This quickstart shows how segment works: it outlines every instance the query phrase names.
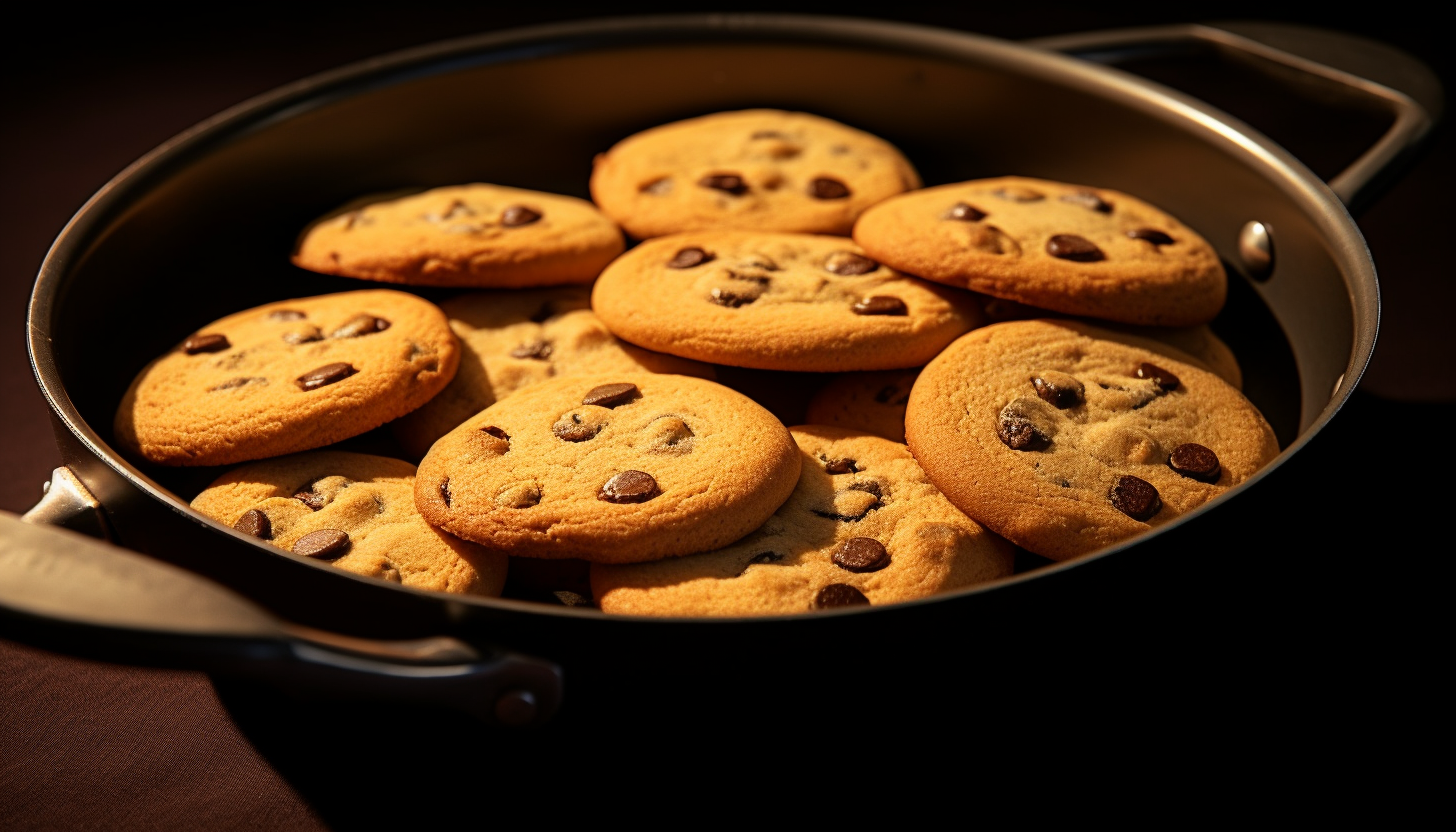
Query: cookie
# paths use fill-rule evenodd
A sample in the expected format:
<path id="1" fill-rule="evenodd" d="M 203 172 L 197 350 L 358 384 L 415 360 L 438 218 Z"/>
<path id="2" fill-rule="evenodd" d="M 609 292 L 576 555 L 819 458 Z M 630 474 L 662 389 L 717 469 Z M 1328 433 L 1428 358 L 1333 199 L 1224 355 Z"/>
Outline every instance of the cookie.
<path id="1" fill-rule="evenodd" d="M 1280 452 L 1272 429 L 1247 398 L 1210 371 L 1172 357 L 1165 345 L 1069 321 L 1037 320 L 994 324 L 967 334 L 930 363 L 917 379 L 907 405 L 906 434 L 909 446 L 932 480 L 958 508 L 1001 535 L 1035 553 L 1060 561 L 1088 553 L 1169 523 L 1248 479 Z"/>
<path id="2" fill-rule="evenodd" d="M 909 274 L 1062 313 L 1141 325 L 1190 326 L 1210 321 L 1225 304 L 1226 276 L 1216 252 L 1197 233 L 1166 213 L 1125 193 L 1037 179 L 1004 177 L 941 186 L 894 197 L 866 212 L 855 225 L 853 237 L 870 256 Z"/>
<path id="3" fill-rule="evenodd" d="M 405 450 L 415 459 L 421 458 L 435 440 L 477 413 L 516 390 L 556 376 L 643 371 L 713 378 L 714 370 L 708 365 L 641 349 L 615 338 L 590 310 L 590 289 L 584 286 L 549 289 L 465 293 L 440 304 L 461 344 L 462 356 L 458 373 L 443 391 L 420 408 L 393 422 L 391 428 Z"/>
<path id="4" fill-rule="evenodd" d="M 384 282 L 434 286 L 511 288 L 588 283 L 625 247 L 620 230 L 590 203 L 573 197 L 487 184 L 470 184 L 435 189 L 399 198 L 357 202 L 314 223 L 301 236 L 292 259 L 295 265 L 316 272 Z"/>
<path id="5" fill-rule="evenodd" d="M 828 119 L 804 113 L 759 109 L 715 114 L 655 127 L 627 138 L 596 158 L 591 179 L 591 195 L 604 212 L 639 240 L 684 231 L 723 229 L 821 233 L 847 235 L 857 217 L 870 206 L 890 196 L 919 187 L 919 175 L 901 153 L 884 140 Z"/>
<path id="6" fill-rule="evenodd" d="M 789 432 L 771 413 L 742 395 L 716 383 L 691 377 L 640 372 L 552 379 L 526 388 L 474 416 L 435 443 L 421 463 L 416 486 L 416 506 L 430 523 L 456 535 L 504 550 L 514 556 L 581 559 L 613 563 L 645 561 L 721 547 L 757 529 L 788 497 L 798 478 L 799 455 Z"/>
<path id="7" fill-rule="evenodd" d="M 117 444 L 133 455 L 162 465 L 195 466 L 231 464 L 317 448 L 363 433 L 417 408 L 445 387 L 457 371 L 459 348 L 443 312 L 434 305 L 411 294 L 390 290 L 368 290 L 274 302 L 229 316 L 201 328 L 169 353 L 148 364 L 131 383 L 113 422 Z"/>
<path id="8" fill-rule="evenodd" d="M 351 573 L 383 579 L 417 589 L 491 596 L 499 595 L 505 582 L 508 559 L 504 554 L 451 536 L 429 526 L 414 508 L 415 466 L 399 460 L 341 451 L 315 451 L 246 465 L 221 476 L 196 497 L 191 506 L 205 515 L 298 556 L 319 560 Z"/>
<path id="9" fill-rule="evenodd" d="M 682 233 L 646 241 L 609 265 L 593 289 L 592 304 L 598 316 L 617 336 L 645 348 L 713 363 L 769 370 L 820 371 L 879 370 L 919 366 L 981 320 L 971 295 L 903 275 L 867 257 L 847 238 L 816 235 L 734 231 Z"/>
<path id="10" fill-rule="evenodd" d="M 831 379 L 808 403 L 805 419 L 810 423 L 855 430 L 903 443 L 906 407 L 911 389 L 920 369 L 842 374 Z"/>
<path id="11" fill-rule="evenodd" d="M 853 431 L 821 426 L 802 426 L 791 429 L 802 456 L 800 480 L 792 495 L 764 526 L 742 541 L 715 551 L 644 564 L 591 566 L 592 590 L 604 612 L 643 615 L 728 616 L 778 615 L 860 604 L 881 605 L 908 601 L 1012 575 L 1013 547 L 961 513 L 931 483 L 903 444 Z"/>

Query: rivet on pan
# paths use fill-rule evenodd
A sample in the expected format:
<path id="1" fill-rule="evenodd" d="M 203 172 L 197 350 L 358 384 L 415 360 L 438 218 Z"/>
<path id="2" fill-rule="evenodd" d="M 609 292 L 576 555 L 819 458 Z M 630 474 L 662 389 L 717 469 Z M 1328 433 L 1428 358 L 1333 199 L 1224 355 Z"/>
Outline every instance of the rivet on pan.
<path id="1" fill-rule="evenodd" d="M 1241 260 L 1250 277 L 1260 281 L 1266 279 L 1271 275 L 1274 264 L 1274 243 L 1271 227 L 1259 221 L 1250 221 L 1243 226 L 1239 235 L 1238 246 Z"/>
<path id="2" fill-rule="evenodd" d="M 535 695 L 529 691 L 517 689 L 505 692 L 496 701 L 494 711 L 497 718 L 502 724 L 510 726 L 523 726 L 529 724 L 535 719 L 537 712 L 537 703 Z"/>

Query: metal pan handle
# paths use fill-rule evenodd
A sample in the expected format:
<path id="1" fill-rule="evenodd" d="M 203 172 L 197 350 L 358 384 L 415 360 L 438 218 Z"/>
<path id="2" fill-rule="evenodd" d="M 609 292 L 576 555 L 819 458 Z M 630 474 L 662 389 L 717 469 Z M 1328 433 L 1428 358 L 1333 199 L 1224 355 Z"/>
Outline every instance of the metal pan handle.
<path id="1" fill-rule="evenodd" d="M 1106 30 L 1028 40 L 1025 44 L 1109 65 L 1137 58 L 1186 52 L 1189 47 L 1209 46 L 1272 75 L 1289 75 L 1291 71 L 1314 86 L 1351 100 L 1373 105 L 1393 115 L 1393 122 L 1383 136 L 1327 185 L 1351 209 L 1368 201 L 1393 176 L 1430 131 L 1443 109 L 1443 90 L 1437 75 L 1426 65 L 1396 48 L 1357 36 L 1303 26 L 1257 22 L 1222 22 L 1212 25 L 1189 24 Z"/>
<path id="2" fill-rule="evenodd" d="M 113 661 L 200 670 L 216 674 L 257 678 L 308 699 L 410 701 L 459 709 L 487 722 L 516 727 L 543 724 L 558 710 L 562 695 L 562 673 L 558 666 L 535 658 L 503 652 L 487 653 L 450 636 L 392 642 L 357 638 L 286 623 L 241 596 L 195 574 L 66 529 L 49 527 L 46 522 L 64 523 L 91 531 L 105 521 L 94 498 L 66 468 L 58 469 L 44 500 L 23 519 L 0 511 L 0 632 L 30 643 Z"/>

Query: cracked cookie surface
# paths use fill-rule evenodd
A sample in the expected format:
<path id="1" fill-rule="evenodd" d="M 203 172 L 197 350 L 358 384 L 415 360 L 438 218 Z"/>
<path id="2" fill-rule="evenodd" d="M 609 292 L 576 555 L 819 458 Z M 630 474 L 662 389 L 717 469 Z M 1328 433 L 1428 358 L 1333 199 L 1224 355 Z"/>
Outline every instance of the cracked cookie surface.
<path id="1" fill-rule="evenodd" d="M 831 120 L 805 113 L 763 109 L 719 113 L 651 128 L 623 140 L 595 160 L 590 189 L 597 204 L 633 236 L 642 239 L 683 231 L 733 228 L 769 231 L 847 234 L 860 213 L 879 200 L 920 186 L 918 173 L 898 150 L 880 138 Z"/>
<path id="2" fill-rule="evenodd" d="M 613 336 L 590 309 L 590 289 L 585 287 L 465 293 L 440 304 L 460 342 L 461 360 L 456 376 L 444 390 L 420 408 L 391 423 L 391 430 L 414 460 L 423 457 L 433 442 L 473 415 L 518 390 L 553 377 L 616 372 L 641 372 L 666 373 L 713 378 L 714 370 L 708 365 L 636 347 Z"/>
<path id="3" fill-rule="evenodd" d="M 707 362 L 759 369 L 829 372 L 913 367 L 925 363 L 956 337 L 982 322 L 974 296 L 901 274 L 868 257 L 848 238 L 803 234 L 719 231 L 677 234 L 644 242 L 606 268 L 593 290 L 593 309 L 614 334 L 642 347 Z"/>
<path id="4" fill-rule="evenodd" d="M 414 506 L 414 466 L 399 460 L 341 451 L 315 451 L 246 465 L 231 471 L 213 482 L 192 501 L 192 508 L 216 520 L 298 556 L 314 558 L 348 572 L 389 581 L 420 589 L 498 597 L 504 585 L 508 559 L 504 554 L 431 528 Z"/>
<path id="5" fill-rule="evenodd" d="M 122 448 L 153 463 L 184 466 L 219 465 L 266 458 L 320 447 L 366 432 L 418 407 L 445 387 L 456 372 L 460 352 L 444 314 L 434 304 L 410 294 L 389 290 L 366 290 L 274 302 L 229 316 L 204 326 L 173 350 L 144 367 L 127 390 L 114 420 L 115 438 Z"/>
<path id="6" fill-rule="evenodd" d="M 472 184 L 439 188 L 394 199 L 364 198 L 314 223 L 302 234 L 292 260 L 297 266 L 317 272 L 378 281 L 416 285 L 507 288 L 588 283 L 625 247 L 620 230 L 590 203 L 573 197 L 487 184 Z"/>
<path id="7" fill-rule="evenodd" d="M 416 483 L 416 506 L 431 525 L 519 556 L 620 563 L 652 560 L 720 547 L 753 531 L 787 499 L 799 476 L 799 454 L 787 429 L 767 410 L 733 390 L 703 379 L 638 372 L 553 379 L 524 389 L 471 418 L 437 441 L 422 461 Z"/>
<path id="8" fill-rule="evenodd" d="M 856 224 L 852 235 L 870 256 L 912 275 L 1061 313 L 1141 325 L 1190 326 L 1210 321 L 1224 305 L 1227 278 L 1216 253 L 1201 236 L 1164 211 L 1122 192 L 1038 179 L 1001 177 L 935 187 L 891 198 L 867 211 Z"/>
<path id="9" fill-rule="evenodd" d="M 604 612 L 621 614 L 707 616 L 781 615 L 855 604 L 881 605 L 911 600 L 965 587 L 1013 574 L 1013 546 L 962 514 L 934 487 L 903 444 L 855 431 L 809 424 L 790 429 L 801 452 L 801 477 L 791 497 L 762 527 L 743 540 L 722 549 L 651 563 L 616 566 L 593 564 L 591 576 L 593 593 Z"/>
<path id="10" fill-rule="evenodd" d="M 1208 370 L 1174 357 L 1165 345 L 1070 321 L 1036 320 L 995 324 L 965 335 L 928 365 L 916 381 L 907 405 L 906 441 L 934 483 L 965 513 L 1030 551 L 1056 560 L 1076 557 L 1168 523 L 1248 479 L 1280 452 L 1273 431 L 1255 407 L 1237 390 Z"/>

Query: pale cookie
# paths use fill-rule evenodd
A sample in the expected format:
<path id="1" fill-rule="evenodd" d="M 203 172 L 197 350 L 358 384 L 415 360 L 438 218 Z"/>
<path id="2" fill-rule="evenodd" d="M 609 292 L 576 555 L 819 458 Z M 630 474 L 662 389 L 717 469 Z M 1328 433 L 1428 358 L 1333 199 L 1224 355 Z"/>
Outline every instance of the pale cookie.
<path id="1" fill-rule="evenodd" d="M 593 593 L 605 613 L 645 615 L 722 616 L 779 615 L 850 605 L 882 605 L 914 600 L 1012 575 L 1013 547 L 961 513 L 933 486 L 903 444 L 853 431 L 821 426 L 802 426 L 791 429 L 803 457 L 799 483 L 787 502 L 756 532 L 736 544 L 715 551 L 650 563 L 618 566 L 593 564 L 591 576 Z"/>
<path id="2" fill-rule="evenodd" d="M 707 362 L 759 369 L 806 371 L 882 370 L 922 365 L 962 333 L 982 322 L 971 295 L 903 275 L 869 258 L 847 238 L 801 234 L 719 231 L 678 234 L 646 241 L 611 264 L 594 286 L 592 302 L 596 313 L 615 334 L 642 347 Z"/>
<path id="3" fill-rule="evenodd" d="M 414 508 L 415 466 L 395 459 L 338 451 L 316 451 L 242 466 L 217 479 L 192 501 L 192 507 L 205 515 L 301 557 L 312 558 L 355 574 L 383 579 L 417 589 L 491 596 L 499 596 L 505 581 L 508 559 L 504 554 L 452 536 L 429 526 Z"/>
<path id="4" fill-rule="evenodd" d="M 902 154 L 886 141 L 834 121 L 810 114 L 763 109 L 720 113 L 659 126 L 628 137 L 596 158 L 590 188 L 596 203 L 633 236 L 642 239 L 677 232 L 728 228 L 846 235 L 862 211 L 883 199 L 920 186 L 919 176 Z"/>
<path id="5" fill-rule="evenodd" d="M 551 289 L 467 293 L 440 304 L 461 344 L 462 357 L 457 375 L 443 391 L 420 408 L 392 423 L 392 430 L 408 454 L 419 460 L 438 438 L 498 400 L 526 386 L 557 376 L 620 372 L 647 372 L 713 377 L 715 371 L 707 365 L 642 349 L 615 338 L 590 310 L 590 288 L 564 287 Z"/>
<path id="6" fill-rule="evenodd" d="M 703 379 L 638 372 L 597 376 L 577 376 L 555 379 L 526 388 L 476 415 L 436 442 L 422 462 L 416 485 L 416 506 L 432 525 L 518 556 L 585 559 L 595 562 L 639 562 L 721 547 L 755 530 L 785 501 L 797 482 L 800 458 L 787 429 L 765 409 L 733 390 Z"/>
<path id="7" fill-rule="evenodd" d="M 295 265 L 317 272 L 378 281 L 416 285 L 514 288 L 591 282 L 603 267 L 625 248 L 620 230 L 590 203 L 573 197 L 487 184 L 472 184 L 439 188 L 409 196 L 348 206 L 311 225 L 302 235 L 293 258 Z"/>
<path id="8" fill-rule="evenodd" d="M 811 423 L 861 431 L 898 442 L 904 443 L 906 405 L 915 380 L 920 372 L 919 368 L 907 370 L 842 374 L 832 379 L 808 403 L 805 419 Z"/>
<path id="9" fill-rule="evenodd" d="M 958 340 L 923 370 L 910 395 L 906 420 L 907 442 L 931 479 L 963 512 L 1032 552 L 1061 561 L 1131 538 L 1174 520 L 1248 479 L 1280 452 L 1273 431 L 1251 403 L 1215 374 L 1172 356 L 1167 346 L 1075 322 L 1039 320 L 1001 323 L 979 329 Z"/>
<path id="10" fill-rule="evenodd" d="M 1227 279 L 1217 254 L 1197 233 L 1166 213 L 1125 193 L 1036 179 L 1005 177 L 940 186 L 889 199 L 866 212 L 856 224 L 853 236 L 870 256 L 909 274 L 1062 313 L 1142 325 L 1185 326 L 1208 322 L 1223 308 Z"/>
<path id="11" fill-rule="evenodd" d="M 186 466 L 223 465 L 321 447 L 366 432 L 418 407 L 445 387 L 456 372 L 460 352 L 441 309 L 416 296 L 392 290 L 368 290 L 274 302 L 223 318 L 199 329 L 172 351 L 148 364 L 132 382 L 117 412 L 114 425 L 116 442 L 125 450 L 157 464 Z"/>

